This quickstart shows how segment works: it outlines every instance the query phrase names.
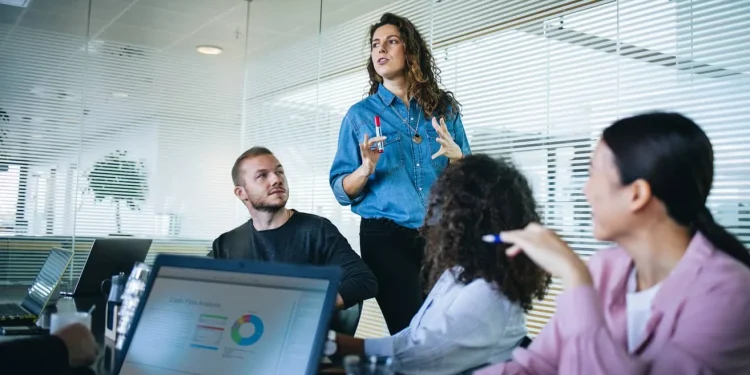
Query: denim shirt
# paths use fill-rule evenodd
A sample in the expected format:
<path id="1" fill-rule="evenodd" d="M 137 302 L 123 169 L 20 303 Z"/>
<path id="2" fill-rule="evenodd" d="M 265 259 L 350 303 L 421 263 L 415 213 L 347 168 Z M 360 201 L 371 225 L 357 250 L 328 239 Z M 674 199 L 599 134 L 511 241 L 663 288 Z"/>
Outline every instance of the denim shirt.
<path id="1" fill-rule="evenodd" d="M 368 97 L 351 107 L 342 122 L 338 142 L 338 148 L 330 170 L 329 181 L 337 201 L 343 205 L 351 205 L 353 212 L 364 218 L 387 218 L 404 227 L 417 228 L 421 226 L 425 215 L 430 188 L 449 161 L 447 157 L 440 156 L 433 160 L 432 155 L 440 149 L 437 133 L 432 126 L 431 118 L 425 118 L 422 107 L 412 98 L 409 111 L 402 101 L 381 84 L 376 94 Z M 362 162 L 359 146 L 367 133 L 370 138 L 375 136 L 374 118 L 380 115 L 382 135 L 386 137 L 384 151 L 360 195 L 352 198 L 348 197 L 343 187 L 344 178 L 356 170 Z M 449 133 L 465 155 L 470 154 L 470 149 L 460 115 L 445 120 Z M 412 142 L 415 127 L 422 138 L 420 145 Z M 403 120 L 408 120 L 411 129 L 406 125 Z"/>

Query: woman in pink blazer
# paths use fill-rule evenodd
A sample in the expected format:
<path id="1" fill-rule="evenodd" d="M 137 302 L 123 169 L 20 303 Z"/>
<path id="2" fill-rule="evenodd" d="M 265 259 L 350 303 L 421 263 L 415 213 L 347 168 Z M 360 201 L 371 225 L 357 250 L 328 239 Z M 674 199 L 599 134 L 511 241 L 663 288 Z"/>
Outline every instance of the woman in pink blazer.
<path id="1" fill-rule="evenodd" d="M 528 349 L 515 349 L 511 361 L 482 370 L 477 374 L 750 374 L 750 255 L 745 247 L 714 220 L 705 204 L 713 181 L 714 163 L 712 146 L 704 132 L 691 120 L 675 113 L 650 113 L 620 120 L 606 129 L 593 155 L 585 193 L 592 209 L 594 237 L 616 243 L 618 247 L 600 251 L 589 260 L 588 266 L 552 231 L 534 223 L 523 230 L 501 233 L 500 241 L 514 244 L 506 251 L 510 257 L 523 253 L 562 281 L 566 291 L 557 298 L 557 312 Z"/>

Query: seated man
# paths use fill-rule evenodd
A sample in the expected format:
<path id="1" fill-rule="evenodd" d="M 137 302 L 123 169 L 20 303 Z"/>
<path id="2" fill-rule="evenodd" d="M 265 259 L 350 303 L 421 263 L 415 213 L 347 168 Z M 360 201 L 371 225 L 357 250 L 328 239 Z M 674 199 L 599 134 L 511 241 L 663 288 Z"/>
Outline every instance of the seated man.
<path id="1" fill-rule="evenodd" d="M 341 266 L 343 273 L 336 304 L 337 309 L 344 309 L 376 296 L 377 292 L 377 280 L 359 256 L 355 253 L 346 239 L 330 221 L 322 217 L 285 208 L 289 195 L 289 189 L 282 165 L 269 149 L 262 147 L 254 147 L 244 152 L 236 161 L 231 172 L 235 186 L 234 193 L 246 205 L 251 217 L 249 221 L 217 238 L 209 255 L 217 259 L 244 259 L 284 263 Z"/>

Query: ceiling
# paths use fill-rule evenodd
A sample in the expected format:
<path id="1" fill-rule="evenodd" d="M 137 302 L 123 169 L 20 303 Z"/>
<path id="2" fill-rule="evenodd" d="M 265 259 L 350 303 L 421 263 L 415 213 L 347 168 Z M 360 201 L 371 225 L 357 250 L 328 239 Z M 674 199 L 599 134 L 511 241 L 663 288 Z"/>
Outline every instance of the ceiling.
<path id="1" fill-rule="evenodd" d="M 244 56 L 244 36 L 247 12 L 247 1 L 240 0 L 91 0 L 91 21 L 89 26 L 87 21 L 89 12 L 89 0 L 32 0 L 27 8 L 22 8 L 0 5 L 0 22 L 23 28 L 28 28 L 84 37 L 89 36 L 91 40 L 99 40 L 110 41 L 158 51 L 195 51 L 195 47 L 200 44 L 220 45 L 225 51 L 222 57 L 235 58 Z"/>
<path id="2" fill-rule="evenodd" d="M 324 29 L 352 19 L 393 2 L 395 0 L 321 0 L 296 0 L 181 0 L 91 0 L 91 23 L 87 22 L 89 11 L 89 0 L 32 0 L 27 8 L 0 5 L 0 23 L 15 28 L 27 28 L 89 38 L 93 40 L 110 41 L 162 52 L 195 53 L 195 46 L 204 44 L 221 46 L 224 51 L 218 58 L 225 59 L 244 58 L 249 4 L 250 36 L 247 41 L 250 53 L 282 48 L 292 42 L 316 35 L 322 20 Z M 6 35 L 0 34 L 0 38 L 5 39 Z"/>
<path id="3" fill-rule="evenodd" d="M 221 102 L 225 96 L 234 96 L 233 82 L 242 82 L 242 68 L 246 56 L 245 43 L 247 39 L 248 59 L 316 37 L 322 20 L 324 30 L 361 17 L 395 0 L 321 0 L 281 0 L 120 0 L 32 0 L 26 8 L 0 4 L 0 50 L 12 51 L 10 55 L 0 56 L 0 61 L 13 67 L 10 71 L 18 73 L 8 87 L 2 107 L 15 119 L 25 119 L 14 124 L 27 130 L 14 133 L 30 145 L 39 140 L 53 129 L 65 129 L 59 122 L 69 123 L 72 127 L 80 121 L 79 107 L 83 77 L 75 63 L 89 40 L 88 53 L 137 50 L 149 52 L 151 64 L 173 63 L 175 57 L 197 59 L 196 70 L 171 75 L 165 66 L 147 65 L 122 65 L 118 71 L 108 70 L 113 61 L 107 54 L 90 62 L 103 65 L 88 80 L 99 80 L 89 86 L 99 90 L 90 90 L 85 110 L 88 120 L 87 130 L 93 139 L 110 137 L 120 118 L 127 118 L 134 128 L 161 113 L 167 118 L 173 118 L 175 107 L 153 104 L 154 86 L 169 84 L 170 94 L 194 100 L 190 88 L 211 78 L 207 84 L 213 89 L 223 89 L 212 102 Z M 220 46 L 225 51 L 219 56 L 204 56 L 197 53 L 195 47 L 204 44 Z M 23 59 L 42 57 L 29 68 L 24 68 Z M 162 81 L 155 83 L 131 78 L 146 76 Z M 50 68 L 56 69 L 63 79 L 56 79 Z M 158 58 L 159 53 L 170 55 L 167 59 Z M 176 98 L 174 106 L 182 105 Z M 140 66 L 149 66 L 152 72 Z M 34 103 L 47 103 L 40 107 Z"/>

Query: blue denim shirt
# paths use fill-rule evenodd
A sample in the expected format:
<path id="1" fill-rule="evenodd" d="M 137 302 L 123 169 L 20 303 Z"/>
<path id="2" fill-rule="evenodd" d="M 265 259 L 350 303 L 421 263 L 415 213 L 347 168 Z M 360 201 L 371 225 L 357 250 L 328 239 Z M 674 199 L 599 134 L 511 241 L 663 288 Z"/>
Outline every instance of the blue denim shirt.
<path id="1" fill-rule="evenodd" d="M 352 211 L 364 218 L 387 218 L 404 227 L 417 228 L 423 225 L 430 188 L 449 161 L 447 157 L 441 156 L 432 161 L 431 156 L 441 148 L 436 141 L 437 133 L 432 126 L 431 118 L 425 118 L 422 107 L 412 98 L 409 111 L 402 101 L 381 84 L 376 94 L 368 97 L 351 107 L 342 122 L 338 142 L 338 148 L 330 170 L 329 181 L 339 204 L 352 206 Z M 386 137 L 384 151 L 366 185 L 360 195 L 350 199 L 343 188 L 343 179 L 358 168 L 362 162 L 359 146 L 367 133 L 370 138 L 375 136 L 375 115 L 380 116 L 382 133 Z M 464 154 L 470 154 L 470 148 L 460 116 L 445 120 L 449 132 Z M 414 133 L 401 119 L 407 120 L 412 128 L 416 128 L 422 139 L 421 145 L 411 141 Z"/>

